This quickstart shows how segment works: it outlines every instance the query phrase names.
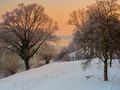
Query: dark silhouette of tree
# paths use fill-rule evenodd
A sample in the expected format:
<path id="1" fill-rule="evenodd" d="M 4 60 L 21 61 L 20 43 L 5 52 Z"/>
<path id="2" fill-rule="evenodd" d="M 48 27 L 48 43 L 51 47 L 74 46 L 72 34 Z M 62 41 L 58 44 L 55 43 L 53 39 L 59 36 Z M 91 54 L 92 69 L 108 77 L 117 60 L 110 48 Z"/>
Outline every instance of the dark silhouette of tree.
<path id="1" fill-rule="evenodd" d="M 45 60 L 45 64 L 49 64 L 51 60 L 54 60 L 52 59 L 56 56 L 57 52 L 57 49 L 56 51 L 55 46 L 49 43 L 46 43 L 43 45 L 42 46 L 38 51 L 37 54 L 39 57 L 43 57 L 41 58 Z"/>
<path id="2" fill-rule="evenodd" d="M 63 61 L 64 56 L 68 54 L 69 54 L 69 52 L 68 48 L 64 47 L 58 52 L 58 53 L 54 59 L 54 61 Z"/>
<path id="3" fill-rule="evenodd" d="M 24 62 L 27 70 L 30 68 L 29 63 L 30 58 L 34 56 L 34 55 L 38 50 L 43 43 L 44 45 L 44 42 L 55 41 L 56 37 L 54 33 L 58 28 L 57 25 L 57 23 L 52 20 L 46 13 L 45 15 L 44 9 L 41 5 L 35 4 L 26 5 L 22 4 L 19 4 L 17 8 L 13 9 L 11 12 L 7 12 L 2 16 L 3 20 L 0 24 L 0 30 L 1 28 L 0 35 L 1 47 L 6 48 L 11 50 L 19 55 Z"/>
<path id="4" fill-rule="evenodd" d="M 81 49 L 82 48 L 84 48 L 85 53 L 89 53 L 89 58 L 96 57 L 98 57 L 104 64 L 104 80 L 107 81 L 108 81 L 108 59 L 110 59 L 110 63 L 112 63 L 113 55 L 117 53 L 115 52 L 119 52 L 120 48 L 119 49 L 120 43 L 120 38 L 118 34 L 120 34 L 120 23 L 119 18 L 120 12 L 119 14 L 120 8 L 120 6 L 117 1 L 119 0 L 97 0 L 96 3 L 92 4 L 93 5 L 88 6 L 87 10 L 83 11 L 83 10 L 74 11 L 71 15 L 71 19 L 69 20 L 69 24 L 74 25 L 75 27 L 75 35 L 78 35 L 73 37 L 77 40 L 77 44 L 79 41 Z"/>

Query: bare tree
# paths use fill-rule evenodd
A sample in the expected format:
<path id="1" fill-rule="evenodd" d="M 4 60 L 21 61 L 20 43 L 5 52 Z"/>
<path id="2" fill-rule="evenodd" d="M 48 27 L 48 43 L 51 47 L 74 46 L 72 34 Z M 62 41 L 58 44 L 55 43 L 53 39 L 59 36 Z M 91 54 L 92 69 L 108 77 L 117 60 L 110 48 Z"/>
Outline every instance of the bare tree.
<path id="1" fill-rule="evenodd" d="M 69 51 L 67 47 L 63 47 L 58 53 L 54 59 L 56 61 L 63 61 L 64 56 L 69 53 Z"/>
<path id="2" fill-rule="evenodd" d="M 26 6 L 23 4 L 19 4 L 17 8 L 16 8 L 10 12 L 7 12 L 7 13 L 3 15 L 3 21 L 4 22 L 0 23 L 0 29 L 1 29 L 0 33 L 1 43 L 1 47 L 9 49 L 18 54 L 24 62 L 27 70 L 30 68 L 29 63 L 30 58 L 34 56 L 34 55 L 38 50 L 43 43 L 44 45 L 44 42 L 53 41 L 54 41 L 56 37 L 54 33 L 58 28 L 57 25 L 57 23 L 53 21 L 52 20 L 49 16 L 45 14 L 44 9 L 41 5 L 35 4 L 31 4 Z"/>
<path id="3" fill-rule="evenodd" d="M 17 73 L 20 68 L 19 57 L 13 52 L 9 50 L 5 49 L 1 49 L 0 52 L 1 59 L 0 60 L 0 68 L 2 75 L 3 73 L 5 77 L 6 76 L 12 75 L 16 73 Z"/>
<path id="4" fill-rule="evenodd" d="M 41 57 L 45 60 L 45 64 L 49 64 L 50 63 L 50 59 L 51 60 L 56 56 L 57 52 L 55 51 L 57 51 L 54 46 L 48 43 L 45 43 L 39 50 L 37 54 L 37 55 Z"/>
<path id="5" fill-rule="evenodd" d="M 88 11 L 87 11 L 91 22 L 90 23 L 92 26 L 91 31 L 88 30 L 87 34 L 88 33 L 92 33 L 90 34 L 89 35 L 90 38 L 88 42 L 89 42 L 93 43 L 89 45 L 91 45 L 90 47 L 94 50 L 92 50 L 94 54 L 95 55 L 103 61 L 104 65 L 104 80 L 107 81 L 108 79 L 108 60 L 110 57 L 110 63 L 112 60 L 112 56 L 116 51 L 116 50 L 120 48 L 118 47 L 120 44 L 116 45 L 115 41 L 112 36 L 116 34 L 115 33 L 116 31 L 120 31 L 119 27 L 120 23 L 119 18 L 120 5 L 116 2 L 119 0 L 111 0 L 101 1 L 102 0 L 98 1 L 97 0 L 96 4 L 94 4 L 90 6 L 89 7 Z M 91 27 L 90 25 L 89 29 L 90 27 Z M 115 38 L 117 38 L 116 36 Z"/>
<path id="6" fill-rule="evenodd" d="M 78 40 L 80 44 L 81 48 L 84 48 L 84 51 L 90 53 L 90 57 L 92 58 L 94 56 L 98 57 L 104 64 L 104 80 L 107 81 L 108 79 L 108 59 L 111 58 L 110 62 L 112 59 L 112 55 L 118 51 L 119 47 L 120 44 L 117 42 L 120 42 L 119 39 L 120 41 L 119 35 L 116 34 L 116 32 L 120 34 L 120 24 L 119 17 L 120 5 L 116 2 L 119 0 L 97 0 L 96 3 L 92 4 L 93 5 L 88 6 L 87 10 L 85 11 L 85 15 L 80 13 L 80 11 L 73 12 L 71 18 L 69 22 L 71 22 L 68 24 L 71 24 L 75 26 L 76 27 L 76 31 L 78 35 L 74 37 L 75 39 L 79 38 L 79 40 Z M 113 37 L 114 35 L 114 39 Z M 81 18 L 82 17 L 84 18 Z"/>

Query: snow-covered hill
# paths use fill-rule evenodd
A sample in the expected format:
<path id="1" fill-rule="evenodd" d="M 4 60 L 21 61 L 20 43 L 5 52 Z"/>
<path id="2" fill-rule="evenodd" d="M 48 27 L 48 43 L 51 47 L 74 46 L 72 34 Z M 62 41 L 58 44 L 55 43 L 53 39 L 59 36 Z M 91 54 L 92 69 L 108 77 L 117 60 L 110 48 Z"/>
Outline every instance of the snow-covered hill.
<path id="1" fill-rule="evenodd" d="M 84 71 L 81 67 L 83 66 L 81 65 L 83 61 L 62 62 L 54 63 L 38 68 L 35 69 L 35 68 L 28 71 L 11 76 L 7 78 L 1 79 L 0 82 L 0 90 L 120 90 L 120 68 L 119 64 L 116 63 L 118 62 L 115 62 L 113 67 L 109 69 L 109 81 L 105 82 L 104 80 L 103 82 L 103 71 L 102 66 L 98 65 L 97 61 L 96 59 L 86 71 Z"/>

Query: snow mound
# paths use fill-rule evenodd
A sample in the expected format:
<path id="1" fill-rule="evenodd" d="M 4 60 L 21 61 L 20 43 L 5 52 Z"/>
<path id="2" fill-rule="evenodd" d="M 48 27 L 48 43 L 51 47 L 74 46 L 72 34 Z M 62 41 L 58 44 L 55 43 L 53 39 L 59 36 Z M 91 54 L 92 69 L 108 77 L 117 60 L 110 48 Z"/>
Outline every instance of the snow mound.
<path id="1" fill-rule="evenodd" d="M 102 65 L 99 65 L 96 59 L 88 68 L 87 70 L 83 70 L 82 67 L 82 62 L 84 61 L 79 61 L 63 62 L 59 62 L 50 64 L 39 68 L 35 68 L 28 71 L 17 74 L 0 80 L 0 90 L 120 90 L 120 68 L 119 64 L 116 62 L 115 62 L 113 67 L 109 69 L 109 81 L 105 82 L 104 80 L 103 82 L 103 70 Z"/>

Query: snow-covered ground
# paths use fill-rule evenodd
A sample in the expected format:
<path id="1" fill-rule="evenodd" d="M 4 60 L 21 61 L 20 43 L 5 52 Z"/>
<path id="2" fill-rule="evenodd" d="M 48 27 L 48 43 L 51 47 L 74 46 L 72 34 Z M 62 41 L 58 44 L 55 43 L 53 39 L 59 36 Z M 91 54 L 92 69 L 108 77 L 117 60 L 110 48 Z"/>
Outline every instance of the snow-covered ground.
<path id="1" fill-rule="evenodd" d="M 51 63 L 53 64 L 46 65 L 39 68 L 35 68 L 28 71 L 17 74 L 0 80 L 0 90 L 120 90 L 120 65 L 116 62 L 114 62 L 114 66 L 113 67 L 109 69 L 109 81 L 103 81 L 103 69 L 101 65 L 98 65 L 97 60 L 95 60 L 87 70 L 83 70 L 81 65 L 83 61 L 79 61 L 63 62 Z"/>

